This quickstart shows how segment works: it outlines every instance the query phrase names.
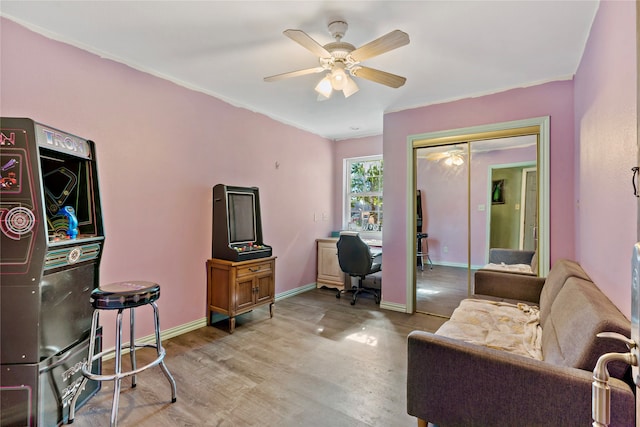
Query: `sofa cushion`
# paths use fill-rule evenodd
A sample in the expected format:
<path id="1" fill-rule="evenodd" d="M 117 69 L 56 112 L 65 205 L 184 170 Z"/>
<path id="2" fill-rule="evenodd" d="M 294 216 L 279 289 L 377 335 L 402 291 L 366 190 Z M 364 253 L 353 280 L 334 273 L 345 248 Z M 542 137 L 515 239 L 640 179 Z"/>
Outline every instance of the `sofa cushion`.
<path id="1" fill-rule="evenodd" d="M 598 358 L 603 354 L 611 352 L 628 353 L 626 345 L 618 340 L 594 337 L 601 332 L 616 332 L 628 337 L 630 336 L 630 322 L 618 309 L 596 286 L 593 282 L 575 277 L 569 277 L 564 285 L 557 294 L 546 319 L 542 324 L 542 347 L 543 357 L 545 361 L 558 365 L 593 371 Z M 625 363 L 613 362 L 608 365 L 610 376 L 622 379 L 628 367 Z"/>
<path id="2" fill-rule="evenodd" d="M 540 295 L 540 322 L 544 327 L 546 319 L 550 312 L 554 300 L 569 277 L 576 277 L 590 281 L 589 277 L 579 264 L 573 261 L 565 259 L 562 259 L 555 262 L 550 271 L 546 279 Z"/>

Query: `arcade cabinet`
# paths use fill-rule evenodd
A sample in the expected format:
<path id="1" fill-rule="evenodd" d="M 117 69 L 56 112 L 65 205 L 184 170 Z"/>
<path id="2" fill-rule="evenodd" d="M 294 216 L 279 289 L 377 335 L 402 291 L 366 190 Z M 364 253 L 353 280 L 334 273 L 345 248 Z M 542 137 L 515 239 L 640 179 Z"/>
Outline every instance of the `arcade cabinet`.
<path id="1" fill-rule="evenodd" d="M 0 377 L 0 426 L 56 426 L 67 420 L 69 403 L 83 379 L 81 369 L 87 358 L 92 315 L 90 295 L 99 282 L 99 265 L 103 249 L 104 238 L 94 143 L 26 118 L 0 118 Z M 99 383 L 91 380 L 79 398 L 80 405 L 84 403 L 100 388 Z M 101 369 L 97 360 L 94 369 Z M 98 341 L 96 352 L 100 352 Z"/>
<path id="2" fill-rule="evenodd" d="M 212 258 L 234 261 L 242 261 L 272 256 L 272 248 L 263 242 L 260 207 L 259 192 L 258 187 L 236 187 L 219 184 L 213 187 L 213 217 Z"/>
<path id="3" fill-rule="evenodd" d="M 272 256 L 272 248 L 263 242 L 260 208 L 259 192 L 257 187 L 236 187 L 219 184 L 213 187 L 213 218 L 212 259 L 207 260 L 207 324 L 212 325 L 212 313 L 228 316 L 229 322 L 229 332 L 234 333 L 236 316 L 250 311 L 261 305 L 269 304 L 269 314 L 272 318 L 275 299 L 275 256 Z"/>

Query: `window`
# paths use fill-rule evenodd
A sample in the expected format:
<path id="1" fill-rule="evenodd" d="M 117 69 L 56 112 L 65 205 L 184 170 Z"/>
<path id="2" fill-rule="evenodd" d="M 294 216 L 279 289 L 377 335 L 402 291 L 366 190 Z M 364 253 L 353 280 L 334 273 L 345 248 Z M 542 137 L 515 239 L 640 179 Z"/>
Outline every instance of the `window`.
<path id="1" fill-rule="evenodd" d="M 368 237 L 380 239 L 383 225 L 383 161 L 382 156 L 373 156 L 369 157 L 345 159 L 345 168 L 346 175 L 345 184 L 345 215 L 344 222 L 347 230 L 358 231 Z"/>

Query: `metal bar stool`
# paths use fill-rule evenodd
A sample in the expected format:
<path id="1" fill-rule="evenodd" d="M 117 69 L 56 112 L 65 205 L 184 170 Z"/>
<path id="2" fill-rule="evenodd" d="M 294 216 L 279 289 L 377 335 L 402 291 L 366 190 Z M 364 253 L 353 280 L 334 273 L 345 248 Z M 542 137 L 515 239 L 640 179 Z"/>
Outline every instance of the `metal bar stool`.
<path id="1" fill-rule="evenodd" d="M 424 257 L 426 256 L 428 262 L 430 266 L 430 269 L 433 269 L 433 263 L 431 259 L 429 254 L 428 243 L 428 233 L 417 233 L 417 255 L 420 267 L 422 272 L 424 269 Z M 422 251 L 422 239 L 425 239 L 426 251 Z"/>
<path id="2" fill-rule="evenodd" d="M 149 368 L 159 365 L 171 385 L 172 403 L 176 402 L 176 383 L 164 362 L 165 351 L 161 344 L 158 308 L 156 302 L 160 296 L 160 286 L 156 283 L 144 281 L 131 281 L 127 282 L 119 282 L 101 286 L 93 291 L 91 295 L 91 303 L 94 308 L 87 363 L 83 365 L 82 372 L 85 378 L 75 394 L 70 404 L 69 424 L 74 422 L 76 402 L 88 379 L 99 381 L 114 381 L 114 391 L 110 425 L 117 426 L 117 417 L 121 380 L 128 376 L 132 376 L 132 388 L 136 386 L 136 375 Z M 118 310 L 116 321 L 116 340 L 115 349 L 107 350 L 94 355 L 94 345 L 99 319 L 99 310 Z M 155 344 L 143 344 L 135 342 L 135 333 L 134 308 L 148 304 L 152 306 L 154 312 Z M 91 366 L 95 360 L 101 360 L 105 355 L 115 352 L 115 373 L 108 375 L 103 375 L 91 372 Z M 151 347 L 157 349 L 157 358 L 145 366 L 137 368 L 135 350 L 144 347 Z M 130 310 L 130 341 L 129 345 L 122 346 L 122 315 L 125 308 Z M 122 348 L 129 348 L 131 364 L 131 371 L 122 372 L 121 359 Z"/>

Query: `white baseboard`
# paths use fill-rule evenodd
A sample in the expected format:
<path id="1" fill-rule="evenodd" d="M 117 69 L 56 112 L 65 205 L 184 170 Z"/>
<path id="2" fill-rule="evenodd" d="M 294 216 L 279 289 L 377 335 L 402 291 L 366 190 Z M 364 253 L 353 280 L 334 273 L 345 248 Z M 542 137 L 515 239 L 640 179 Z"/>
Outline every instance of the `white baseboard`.
<path id="1" fill-rule="evenodd" d="M 404 304 L 395 303 L 383 301 L 381 301 L 380 304 L 380 308 L 383 309 L 399 312 L 406 313 L 406 305 Z"/>
<path id="2" fill-rule="evenodd" d="M 311 290 L 316 288 L 316 284 L 315 282 L 287 291 L 283 292 L 279 294 L 276 294 L 275 299 L 277 301 L 297 295 Z"/>

